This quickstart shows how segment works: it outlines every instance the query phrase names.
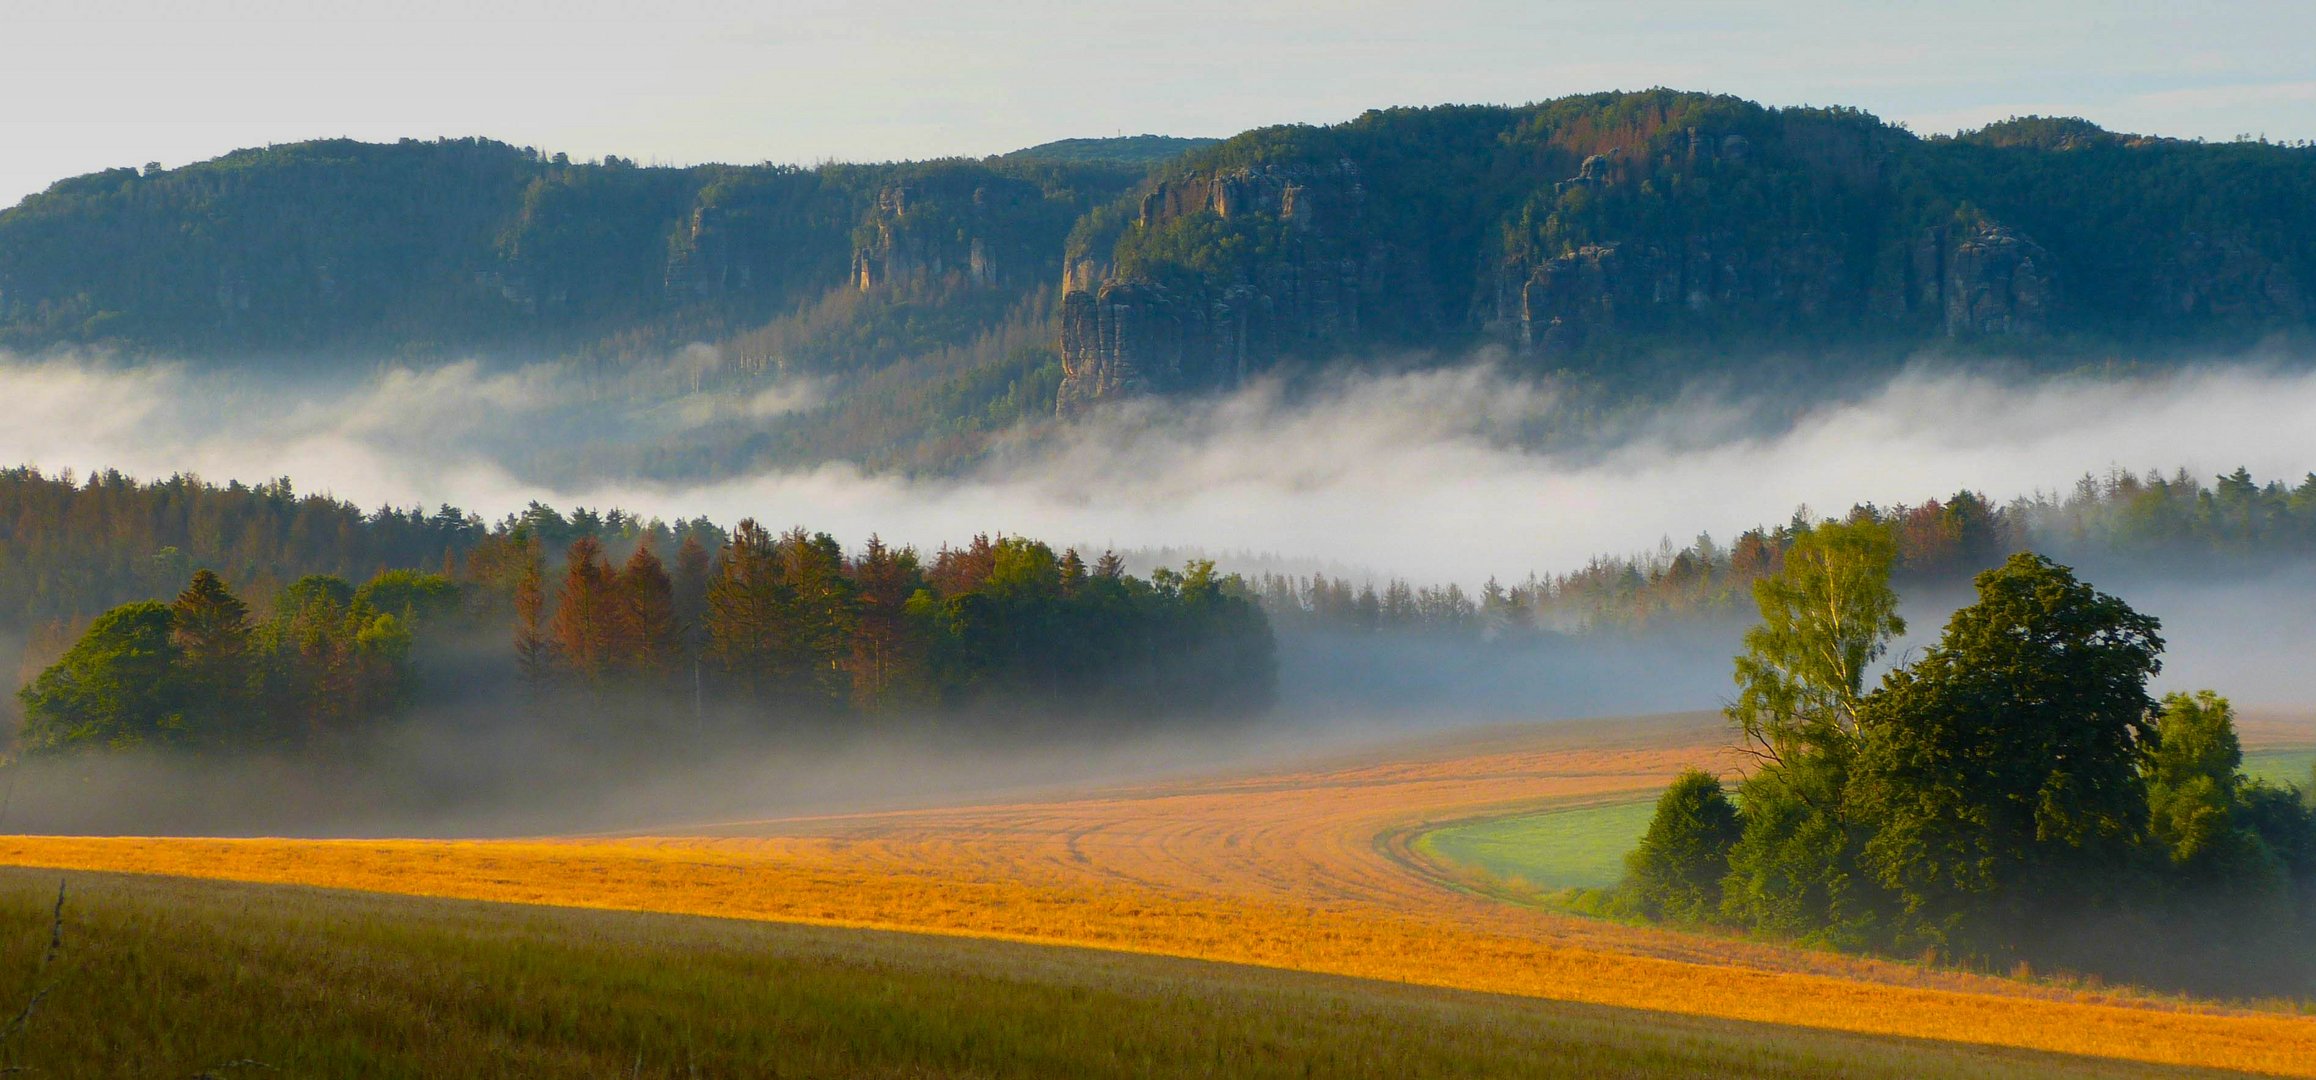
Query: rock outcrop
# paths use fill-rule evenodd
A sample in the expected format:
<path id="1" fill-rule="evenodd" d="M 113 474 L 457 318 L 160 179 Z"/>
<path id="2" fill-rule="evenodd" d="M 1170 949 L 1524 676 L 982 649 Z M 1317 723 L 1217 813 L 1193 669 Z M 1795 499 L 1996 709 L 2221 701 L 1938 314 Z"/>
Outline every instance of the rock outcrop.
<path id="1" fill-rule="evenodd" d="M 1205 215 L 1260 240 L 1260 256 L 1195 273 L 1117 275 L 1098 257 L 1075 258 L 1065 266 L 1060 349 L 1064 375 L 1057 406 L 1065 415 L 1101 400 L 1138 393 L 1235 387 L 1282 355 L 1356 342 L 1367 328 L 1370 314 L 1394 287 L 1411 287 L 1414 279 L 1401 252 L 1366 233 L 1366 192 L 1357 167 L 1345 160 L 1329 167 L 1267 166 L 1196 175 L 1156 184 L 1141 199 L 1133 227 L 1144 238 Z"/>
<path id="2" fill-rule="evenodd" d="M 999 286 L 1008 276 L 989 234 L 993 204 L 1018 202 L 1020 193 L 976 185 L 968 192 L 950 192 L 947 201 L 921 187 L 896 183 L 880 192 L 865 224 L 858 231 L 849 275 L 853 286 L 864 293 L 877 290 L 924 291 L 953 278 L 971 287 Z"/>

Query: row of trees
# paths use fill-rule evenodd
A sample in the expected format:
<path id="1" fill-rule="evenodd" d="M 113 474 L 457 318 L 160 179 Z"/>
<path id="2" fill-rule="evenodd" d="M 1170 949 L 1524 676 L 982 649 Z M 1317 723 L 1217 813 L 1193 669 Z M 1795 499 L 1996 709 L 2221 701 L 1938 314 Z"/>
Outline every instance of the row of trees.
<path id="1" fill-rule="evenodd" d="M 1869 520 L 1817 526 L 1789 547 L 1779 570 L 1752 586 L 1760 617 L 1734 667 L 1739 695 L 1728 711 L 1754 764 L 1730 799 L 1715 776 L 1692 771 L 1668 790 L 1630 866 L 1624 901 L 1657 918 L 1734 924 L 1778 936 L 1988 961 L 2034 960 L 2213 987 L 2305 990 L 2316 964 L 2316 805 L 2298 790 L 2245 779 L 2230 705 L 2212 692 L 2149 699 L 2163 644 L 2157 623 L 2039 554 L 2021 553 L 1976 577 L 1977 601 L 1954 614 L 1938 643 L 1867 688 L 1865 675 L 1904 626 L 1890 581 L 1900 548 L 1890 525 Z"/>
<path id="2" fill-rule="evenodd" d="M 1840 520 L 1886 527 L 1895 546 L 1891 573 L 1901 583 L 1954 585 L 2020 551 L 2043 550 L 2077 562 L 2224 573 L 2316 558 L 2316 473 L 2295 485 L 2257 480 L 2240 468 L 2207 486 L 2183 470 L 2173 474 L 2114 472 L 2104 477 L 2084 476 L 2066 495 L 2039 493 L 2000 505 L 1970 490 L 1918 505 L 1856 505 Z M 1787 524 L 1749 529 L 1725 546 L 1706 533 L 1681 549 L 1667 541 L 1655 552 L 1629 557 L 1598 557 L 1570 573 L 1531 575 L 1508 586 L 1491 578 L 1475 597 L 1454 586 L 1417 586 L 1395 578 L 1382 583 L 1268 574 L 1255 583 L 1268 612 L 1283 625 L 1321 625 L 1364 630 L 1415 630 L 1492 635 L 1642 626 L 1740 613 L 1757 581 L 1781 571 L 1788 551 L 1818 527 L 1805 506 Z"/>
<path id="3" fill-rule="evenodd" d="M 831 536 L 798 528 L 775 535 L 748 519 L 713 553 L 691 536 L 676 550 L 673 572 L 649 546 L 640 545 L 616 568 L 599 542 L 586 536 L 571 543 L 551 597 L 537 558 L 527 563 L 515 588 L 516 654 L 528 678 L 596 688 L 681 683 L 802 713 L 883 712 L 989 703 L 1106 712 L 1201 714 L 1252 711 L 1266 705 L 1274 672 L 1270 628 L 1243 579 L 1215 574 L 1211 561 L 1134 578 L 1112 552 L 1088 566 L 1077 552 L 1022 538 L 978 536 L 965 548 L 941 548 L 927 564 L 913 548 L 888 546 L 875 537 L 851 555 Z"/>
<path id="4" fill-rule="evenodd" d="M 358 588 L 335 576 L 308 576 L 281 590 L 262 619 L 211 570 L 202 569 L 170 604 L 141 600 L 102 613 L 67 651 L 19 692 L 24 714 L 19 748 L 36 753 L 95 746 L 123 749 L 145 746 L 240 747 L 309 743 L 363 730 L 404 704 L 415 685 L 411 657 L 414 629 L 457 610 L 457 586 L 441 576 L 401 570 L 384 573 Z"/>

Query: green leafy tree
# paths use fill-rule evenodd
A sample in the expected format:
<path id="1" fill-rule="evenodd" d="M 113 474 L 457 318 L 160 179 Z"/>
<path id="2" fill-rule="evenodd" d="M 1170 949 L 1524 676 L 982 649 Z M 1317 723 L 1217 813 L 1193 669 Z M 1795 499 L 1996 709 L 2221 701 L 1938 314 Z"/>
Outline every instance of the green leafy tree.
<path id="1" fill-rule="evenodd" d="M 396 569 L 380 572 L 356 591 L 353 601 L 374 611 L 397 616 L 405 621 L 414 622 L 444 618 L 457 611 L 462 599 L 458 584 L 445 575 L 409 569 Z"/>
<path id="2" fill-rule="evenodd" d="M 1724 911 L 1740 922 L 1842 944 L 1856 942 L 1878 899 L 1855 867 L 1863 837 L 1843 812 L 1842 795 L 1855 746 L 1864 672 L 1904 627 L 1889 580 L 1896 547 L 1888 529 L 1873 521 L 1827 522 L 1803 532 L 1787 547 L 1780 570 L 1754 582 L 1754 596 L 1762 621 L 1744 636 L 1745 651 L 1734 662 L 1739 697 L 1726 711 L 1760 765 L 1739 789 L 1744 825 L 1722 891 Z"/>
<path id="3" fill-rule="evenodd" d="M 1729 854 L 1740 833 L 1739 819 L 1717 776 L 1692 768 L 1679 776 L 1659 798 L 1652 821 L 1636 849 L 1627 856 L 1625 887 L 1646 914 L 1675 921 L 1696 922 L 1714 917 L 1720 909 L 1722 880 L 1729 874 Z"/>
<path id="4" fill-rule="evenodd" d="M 1978 600 L 1954 614 L 1939 642 L 1914 663 L 1891 673 L 1861 714 L 1863 736 L 1846 795 L 1849 814 L 1872 830 L 1862 864 L 1900 902 L 1894 929 L 1898 940 L 1991 949 L 2027 939 L 2051 918 L 2115 899 L 2150 816 L 2140 768 L 2154 735 L 2146 681 L 2160 669 L 2158 622 L 2077 580 L 2070 570 L 2038 555 L 2022 554 L 1977 577 Z"/>
<path id="5" fill-rule="evenodd" d="M 1744 636 L 1744 651 L 1735 662 L 1739 698 L 1727 712 L 1757 752 L 1774 764 L 1808 753 L 1844 754 L 1854 737 L 1865 671 L 1905 629 L 1889 579 L 1896 556 L 1896 543 L 1885 526 L 1869 521 L 1850 523 L 1827 522 L 1808 530 L 1787 549 L 1780 572 L 1755 581 L 1754 594 L 1761 622 Z"/>
<path id="6" fill-rule="evenodd" d="M 2174 693 L 2163 698 L 2153 749 L 2145 765 L 2150 818 L 2149 838 L 2177 867 L 2205 864 L 2239 846 L 2234 813 L 2239 801 L 2241 749 L 2233 724 L 2232 705 L 2210 690 L 2194 694 Z"/>
<path id="7" fill-rule="evenodd" d="M 186 733 L 183 709 L 184 686 L 176 666 L 178 654 L 169 607 L 148 601 L 120 606 L 98 617 L 67 653 L 19 693 L 26 717 L 20 743 L 27 752 L 52 752 L 87 746 L 122 748 L 182 741 Z"/>

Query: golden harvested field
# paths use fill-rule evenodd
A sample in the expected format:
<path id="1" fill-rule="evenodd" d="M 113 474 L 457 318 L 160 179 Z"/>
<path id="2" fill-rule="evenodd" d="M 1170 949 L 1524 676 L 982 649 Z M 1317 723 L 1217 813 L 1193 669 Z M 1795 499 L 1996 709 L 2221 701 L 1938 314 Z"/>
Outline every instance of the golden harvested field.
<path id="1" fill-rule="evenodd" d="M 1684 1014 L 2316 1077 L 2316 1018 L 2185 1004 L 2123 993 L 2093 992 L 1573 918 L 1496 902 L 1455 888 L 1449 871 L 1417 860 L 1406 840 L 1437 822 L 1625 795 L 1657 786 L 1685 764 L 1714 763 L 1723 732 L 1713 716 L 1529 727 L 1413 744 L 1316 765 L 1006 804 L 701 825 L 660 835 L 517 841 L 334 841 L 16 838 L 0 840 L 0 863 L 356 888 L 421 895 L 712 915 L 1076 944 Z M 2306 735 L 2316 727 L 2280 719 L 2246 724 L 2247 736 L 2270 745 Z"/>

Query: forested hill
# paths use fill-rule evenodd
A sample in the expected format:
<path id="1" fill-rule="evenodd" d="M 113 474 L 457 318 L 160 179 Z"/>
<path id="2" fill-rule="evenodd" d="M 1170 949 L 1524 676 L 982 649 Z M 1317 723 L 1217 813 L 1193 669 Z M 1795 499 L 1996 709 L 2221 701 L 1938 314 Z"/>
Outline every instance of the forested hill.
<path id="1" fill-rule="evenodd" d="M 1806 352 L 1895 357 L 1923 350 L 2140 358 L 2308 335 L 2316 308 L 2316 148 L 2244 142 L 2216 145 L 2109 133 L 2081 120 L 2025 118 L 1958 135 L 1923 138 L 1852 109 L 1769 109 L 1736 98 L 1658 91 L 1573 97 L 1521 108 L 1455 107 L 1377 111 L 1338 126 L 1255 130 L 1166 166 L 1134 199 L 1082 220 L 1073 235 L 1063 333 L 1065 406 L 1127 392 L 1229 384 L 1282 358 L 1473 339 L 1498 341 L 1539 367 L 1588 367 L 1623 376 Z"/>
<path id="2" fill-rule="evenodd" d="M 619 158 L 581 163 L 483 139 L 378 144 L 333 140 L 247 150 L 179 169 L 117 169 L 60 182 L 0 215 L 0 344 L 23 350 L 68 342 L 200 357 L 263 357 L 312 351 L 412 357 L 499 349 L 540 356 L 619 337 L 716 339 L 757 327 L 835 288 L 964 276 L 984 290 L 1018 290 L 1057 278 L 1062 240 L 1078 215 L 1117 196 L 1142 175 L 1142 166 L 1037 158 L 882 165 L 641 167 Z"/>
<path id="3" fill-rule="evenodd" d="M 1283 361 L 1500 343 L 1527 366 L 1644 377 L 1812 355 L 1852 364 L 1937 350 L 2140 361 L 2308 339 L 2316 312 L 2316 148 L 2249 142 L 2211 144 L 2109 133 L 2079 120 L 2024 118 L 1953 136 L 1921 137 L 1852 109 L 1768 108 L 1733 98 L 1661 91 L 1580 96 L 1520 107 L 1461 106 L 1375 111 L 1335 127 L 1265 127 L 1213 145 L 1154 137 L 1065 141 L 989 159 L 876 165 L 643 167 L 614 158 L 578 163 L 488 141 L 318 142 L 239 152 L 181 169 L 120 169 L 64 181 L 0 214 L 0 347 L 23 351 L 75 345 L 212 360 L 287 358 L 309 365 L 465 355 L 586 358 L 648 373 L 688 343 L 708 343 L 730 379 L 792 373 L 849 378 L 878 408 L 813 420 L 816 443 L 871 457 L 882 445 L 1136 393 L 1226 387 Z"/>

